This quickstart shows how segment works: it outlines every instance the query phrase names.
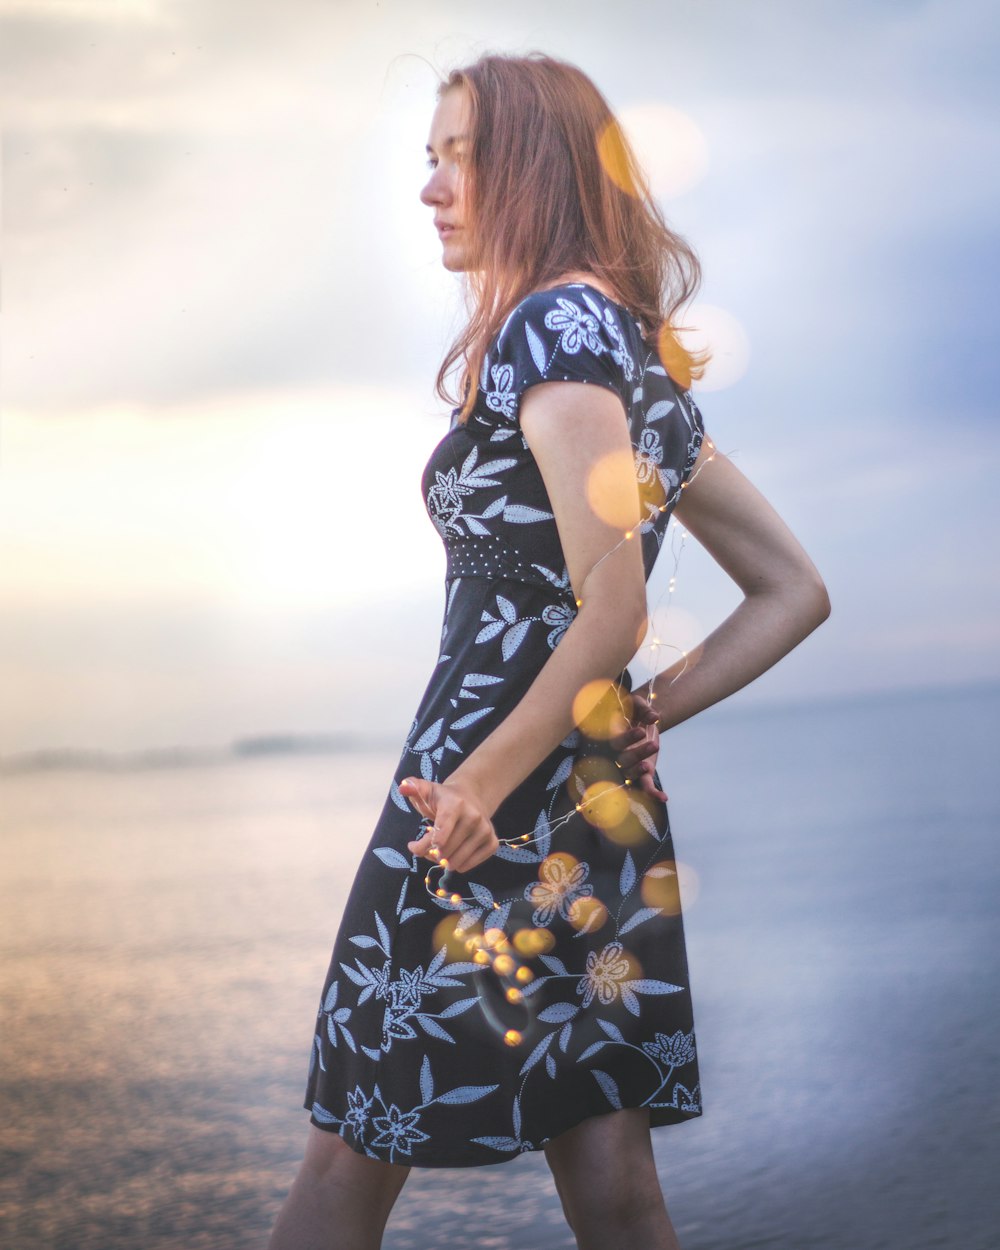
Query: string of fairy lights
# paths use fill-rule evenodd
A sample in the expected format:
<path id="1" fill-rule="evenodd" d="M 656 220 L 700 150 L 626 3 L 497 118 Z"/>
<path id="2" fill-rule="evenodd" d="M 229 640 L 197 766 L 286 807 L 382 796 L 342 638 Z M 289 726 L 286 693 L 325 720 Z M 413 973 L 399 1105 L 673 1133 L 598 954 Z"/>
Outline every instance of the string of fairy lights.
<path id="1" fill-rule="evenodd" d="M 471 931 L 463 940 L 465 950 L 476 964 L 489 964 L 501 983 L 505 999 L 512 1004 L 522 1004 L 526 987 L 536 975 L 519 955 L 530 958 L 549 950 L 555 941 L 547 929 L 524 927 L 509 939 L 501 927 L 484 924 L 481 931 Z M 684 662 L 679 671 L 669 680 L 671 685 L 687 670 L 688 650 L 660 639 L 661 609 L 666 598 L 666 615 L 676 588 L 677 573 L 687 534 L 676 518 L 671 518 L 672 523 L 669 533 L 673 569 L 650 614 L 653 625 L 653 637 L 636 655 L 648 650 L 650 673 L 656 676 L 661 648 L 666 647 L 679 652 Z M 448 890 L 443 883 L 451 870 L 447 858 L 432 840 L 437 830 L 431 818 L 423 818 L 420 837 L 431 831 L 432 843 L 426 854 L 433 862 L 424 876 L 425 890 L 441 905 L 450 910 L 461 911 L 465 904 L 482 905 L 479 899 Z M 706 434 L 702 441 L 711 450 L 704 462 L 662 503 L 656 506 L 659 512 L 667 512 L 716 455 L 718 449 Z M 499 1020 L 480 990 L 479 995 L 485 1014 L 503 1034 L 505 1043 L 514 1047 L 523 1041 L 523 1032 Z M 653 521 L 646 517 L 625 532 L 620 540 L 595 562 L 590 572 L 627 542 L 644 532 Z M 547 826 L 549 832 L 555 832 L 580 812 L 586 816 L 594 801 L 585 799 Z M 525 833 L 518 836 L 499 838 L 499 846 L 525 850 L 537 842 L 538 833 Z M 608 682 L 608 689 L 614 691 L 621 717 L 627 727 L 633 727 L 617 682 Z M 619 785 L 607 784 L 600 789 L 601 802 L 610 793 L 633 787 L 632 779 L 626 778 Z M 491 911 L 502 910 L 502 904 L 493 900 Z M 651 703 L 657 697 L 651 684 L 648 697 Z M 577 609 L 582 606 L 583 598 L 576 598 Z M 674 545 L 679 531 L 680 545 Z"/>

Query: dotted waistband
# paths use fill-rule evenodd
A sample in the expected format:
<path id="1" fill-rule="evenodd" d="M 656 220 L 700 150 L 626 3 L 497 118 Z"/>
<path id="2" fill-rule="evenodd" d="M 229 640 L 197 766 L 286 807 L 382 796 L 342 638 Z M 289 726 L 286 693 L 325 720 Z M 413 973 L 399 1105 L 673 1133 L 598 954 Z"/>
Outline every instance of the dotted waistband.
<path id="1" fill-rule="evenodd" d="M 546 589 L 554 598 L 571 604 L 575 603 L 571 588 L 557 586 L 541 573 L 515 549 L 511 548 L 502 538 L 491 536 L 471 536 L 451 540 L 447 546 L 447 563 L 446 582 L 465 576 L 499 577 Z"/>

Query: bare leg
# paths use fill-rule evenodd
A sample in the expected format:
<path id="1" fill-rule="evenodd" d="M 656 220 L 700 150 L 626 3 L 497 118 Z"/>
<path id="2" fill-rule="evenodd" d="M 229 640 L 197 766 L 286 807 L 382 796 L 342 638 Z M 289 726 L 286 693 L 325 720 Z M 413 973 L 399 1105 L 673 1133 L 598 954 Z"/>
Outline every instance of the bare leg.
<path id="1" fill-rule="evenodd" d="M 681 1250 L 668 1214 L 657 1175 L 650 1136 L 648 1108 L 631 1108 L 592 1117 L 552 1139 L 543 1148 L 570 1226 L 580 1250 Z"/>
<path id="2" fill-rule="evenodd" d="M 280 1211 L 268 1242 L 268 1250 L 379 1250 L 387 1219 L 409 1173 L 410 1166 L 388 1163 L 358 1154 L 335 1133 L 322 1130 L 310 1124 L 305 1156 L 287 1198 Z"/>

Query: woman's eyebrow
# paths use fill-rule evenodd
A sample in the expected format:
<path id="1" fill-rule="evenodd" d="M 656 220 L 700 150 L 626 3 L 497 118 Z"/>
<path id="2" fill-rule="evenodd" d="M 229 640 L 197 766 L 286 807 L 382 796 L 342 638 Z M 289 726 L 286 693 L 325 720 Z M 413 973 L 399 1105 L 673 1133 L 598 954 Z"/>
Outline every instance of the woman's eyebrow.
<path id="1" fill-rule="evenodd" d="M 461 141 L 468 139 L 468 134 L 461 134 L 447 137 L 442 144 L 442 151 Z M 425 150 L 429 153 L 433 153 L 434 149 L 430 143 L 426 143 Z"/>

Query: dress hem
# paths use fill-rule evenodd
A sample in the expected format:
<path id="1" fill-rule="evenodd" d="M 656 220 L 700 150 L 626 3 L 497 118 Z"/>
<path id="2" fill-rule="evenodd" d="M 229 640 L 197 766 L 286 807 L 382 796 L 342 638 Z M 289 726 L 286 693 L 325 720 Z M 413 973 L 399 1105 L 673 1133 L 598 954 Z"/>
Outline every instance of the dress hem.
<path id="1" fill-rule="evenodd" d="M 557 1137 L 589 1119 L 614 1113 L 618 1108 L 609 1107 L 605 1110 L 590 1112 L 567 1124 L 538 1144 L 526 1144 L 521 1149 L 507 1152 L 494 1152 L 494 1157 L 482 1157 L 479 1152 L 446 1159 L 408 1156 L 396 1151 L 399 1157 L 393 1159 L 365 1148 L 352 1133 L 346 1134 L 336 1125 L 319 1123 L 311 1113 L 309 1122 L 322 1131 L 338 1135 L 356 1153 L 363 1157 L 418 1168 L 459 1168 L 494 1165 L 509 1162 L 523 1154 L 539 1152 Z M 670 1107 L 650 1108 L 650 1130 L 695 1120 L 703 1114 L 702 1109 L 687 1111 Z M 310 1110 L 313 1103 L 305 1101 L 303 1109 Z M 636 1109 L 637 1105 L 620 1109 Z M 483 1145 L 482 1150 L 492 1149 Z"/>

